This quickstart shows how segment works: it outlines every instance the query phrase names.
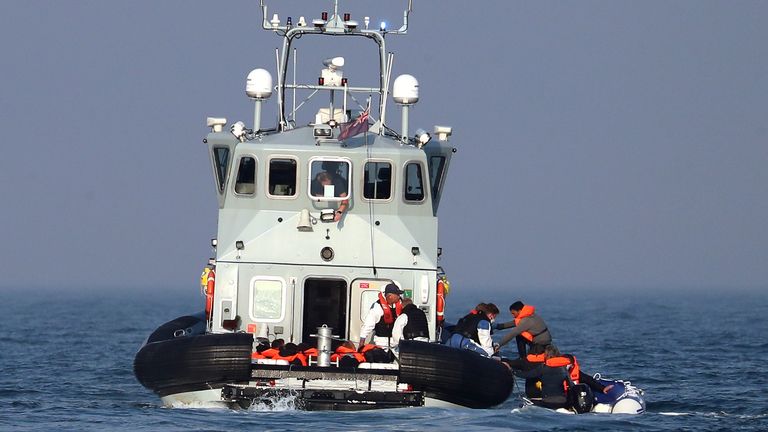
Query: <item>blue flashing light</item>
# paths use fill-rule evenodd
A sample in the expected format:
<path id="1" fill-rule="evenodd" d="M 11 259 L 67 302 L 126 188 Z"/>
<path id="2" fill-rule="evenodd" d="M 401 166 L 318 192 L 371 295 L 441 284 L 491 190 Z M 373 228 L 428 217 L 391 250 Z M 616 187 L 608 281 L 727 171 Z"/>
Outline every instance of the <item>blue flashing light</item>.
<path id="1" fill-rule="evenodd" d="M 380 31 L 386 31 L 387 23 L 384 21 L 383 20 L 380 24 Z"/>

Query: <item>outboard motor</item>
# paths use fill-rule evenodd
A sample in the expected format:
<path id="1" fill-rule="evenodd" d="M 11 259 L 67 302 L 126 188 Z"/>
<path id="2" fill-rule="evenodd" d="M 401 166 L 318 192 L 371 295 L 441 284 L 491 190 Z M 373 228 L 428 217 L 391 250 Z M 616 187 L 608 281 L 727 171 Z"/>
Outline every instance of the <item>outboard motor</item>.
<path id="1" fill-rule="evenodd" d="M 579 414 L 590 412 L 593 407 L 595 399 L 594 395 L 591 389 L 588 385 L 582 383 L 570 386 L 568 395 L 569 397 L 570 403 L 574 410 Z"/>

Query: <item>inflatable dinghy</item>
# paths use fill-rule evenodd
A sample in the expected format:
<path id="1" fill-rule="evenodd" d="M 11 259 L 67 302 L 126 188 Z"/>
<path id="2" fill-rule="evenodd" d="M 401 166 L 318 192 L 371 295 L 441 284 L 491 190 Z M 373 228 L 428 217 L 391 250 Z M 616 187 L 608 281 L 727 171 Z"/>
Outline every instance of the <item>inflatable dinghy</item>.
<path id="1" fill-rule="evenodd" d="M 571 397 L 576 399 L 580 408 L 561 408 L 553 411 L 564 413 L 574 414 L 578 413 L 625 414 L 635 415 L 644 413 L 646 410 L 646 405 L 643 397 L 644 391 L 632 385 L 630 381 L 604 379 L 597 373 L 594 378 L 604 386 L 613 385 L 608 393 L 594 393 L 590 390 L 583 392 L 575 392 L 579 394 Z M 522 397 L 523 403 L 523 407 L 534 405 L 539 406 L 536 399 L 525 397 Z M 590 400 L 578 400 L 586 396 Z M 587 387 L 584 383 L 578 386 Z"/>

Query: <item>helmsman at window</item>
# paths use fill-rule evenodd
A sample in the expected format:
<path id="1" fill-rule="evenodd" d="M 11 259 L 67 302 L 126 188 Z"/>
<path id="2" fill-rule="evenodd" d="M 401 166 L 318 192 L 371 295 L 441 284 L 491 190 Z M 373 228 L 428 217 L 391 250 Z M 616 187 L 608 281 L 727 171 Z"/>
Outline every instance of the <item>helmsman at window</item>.
<path id="1" fill-rule="evenodd" d="M 393 282 L 385 286 L 384 293 L 379 293 L 377 302 L 373 303 L 364 320 L 360 330 L 359 350 L 363 347 L 371 334 L 373 334 L 373 343 L 382 348 L 388 349 L 393 344 L 391 340 L 394 323 L 397 318 L 402 312 L 403 305 L 400 296 L 404 293 Z"/>

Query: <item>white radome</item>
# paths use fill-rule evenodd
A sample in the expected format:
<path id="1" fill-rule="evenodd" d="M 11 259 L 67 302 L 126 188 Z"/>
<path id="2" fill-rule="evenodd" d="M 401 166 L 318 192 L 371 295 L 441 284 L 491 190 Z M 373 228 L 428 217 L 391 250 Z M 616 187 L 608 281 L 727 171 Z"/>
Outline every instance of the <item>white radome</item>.
<path id="1" fill-rule="evenodd" d="M 270 97 L 272 93 L 273 82 L 271 74 L 267 70 L 260 68 L 251 71 L 247 76 L 246 91 L 247 96 L 254 99 L 266 99 Z"/>
<path id="2" fill-rule="evenodd" d="M 393 98 L 396 103 L 407 105 L 416 103 L 419 99 L 419 84 L 417 79 L 411 75 L 407 74 L 403 74 L 396 78 L 393 85 Z"/>

